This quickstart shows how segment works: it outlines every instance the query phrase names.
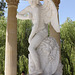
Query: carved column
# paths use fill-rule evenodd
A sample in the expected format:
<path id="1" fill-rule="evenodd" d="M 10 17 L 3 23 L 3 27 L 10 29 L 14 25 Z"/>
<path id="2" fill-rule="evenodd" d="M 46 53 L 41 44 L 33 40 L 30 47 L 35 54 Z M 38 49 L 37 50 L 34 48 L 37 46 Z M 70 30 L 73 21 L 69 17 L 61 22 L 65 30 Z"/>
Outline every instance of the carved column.
<path id="1" fill-rule="evenodd" d="M 5 57 L 5 75 L 17 75 L 17 20 L 16 16 L 17 12 L 17 7 L 19 0 L 6 0 L 6 1 L 8 4 L 8 16 L 7 23 L 6 36 L 6 44 Z"/>

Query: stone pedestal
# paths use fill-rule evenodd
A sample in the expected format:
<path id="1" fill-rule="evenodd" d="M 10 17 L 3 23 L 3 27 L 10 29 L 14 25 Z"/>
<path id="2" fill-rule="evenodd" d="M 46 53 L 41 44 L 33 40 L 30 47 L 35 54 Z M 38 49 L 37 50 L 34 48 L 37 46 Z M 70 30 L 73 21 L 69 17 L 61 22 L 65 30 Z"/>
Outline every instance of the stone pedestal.
<path id="1" fill-rule="evenodd" d="M 5 75 L 17 75 L 17 20 L 16 16 L 17 12 L 17 8 L 18 0 L 6 0 L 8 4 L 8 14 L 7 23 L 6 36 L 6 43 L 5 56 Z"/>

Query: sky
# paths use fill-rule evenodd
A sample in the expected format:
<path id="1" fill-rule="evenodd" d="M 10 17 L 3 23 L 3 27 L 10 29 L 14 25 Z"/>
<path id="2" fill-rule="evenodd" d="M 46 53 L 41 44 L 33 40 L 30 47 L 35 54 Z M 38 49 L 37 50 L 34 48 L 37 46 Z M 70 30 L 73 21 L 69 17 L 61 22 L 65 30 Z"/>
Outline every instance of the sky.
<path id="1" fill-rule="evenodd" d="M 69 18 L 70 16 L 71 20 L 75 21 L 75 0 L 61 0 L 61 2 L 59 6 L 59 20 L 60 24 L 63 24 L 66 20 L 68 16 Z"/>
<path id="2" fill-rule="evenodd" d="M 75 0 L 61 0 L 59 7 L 59 21 L 60 25 L 64 23 L 66 20 L 68 16 L 69 18 L 70 16 L 71 20 L 75 21 Z M 29 5 L 28 1 L 20 0 L 17 11 L 19 12 Z M 7 15 L 7 9 L 5 15 L 6 17 Z"/>

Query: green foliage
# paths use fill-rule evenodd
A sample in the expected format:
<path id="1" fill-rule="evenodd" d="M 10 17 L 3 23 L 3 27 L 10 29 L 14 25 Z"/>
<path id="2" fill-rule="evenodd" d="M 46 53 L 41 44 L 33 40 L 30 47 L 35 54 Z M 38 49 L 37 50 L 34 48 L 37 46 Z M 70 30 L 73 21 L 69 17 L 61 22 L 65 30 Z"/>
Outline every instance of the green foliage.
<path id="1" fill-rule="evenodd" d="M 18 29 L 17 33 L 18 37 L 18 56 L 25 55 L 27 58 L 28 56 L 29 51 L 28 53 L 28 47 L 29 45 L 28 40 L 31 30 L 32 22 L 29 20 L 21 21 L 23 20 L 18 20 L 18 28 L 16 29 Z"/>
<path id="2" fill-rule="evenodd" d="M 61 52 L 62 62 L 64 66 L 63 71 L 63 75 L 75 75 L 75 20 L 74 22 L 68 18 L 67 19 L 65 23 L 61 25 L 61 34 L 60 32 L 61 36 L 62 44 Z"/>
<path id="3" fill-rule="evenodd" d="M 5 35 L 6 27 L 6 19 L 3 17 L 1 17 L 0 22 L 0 75 L 4 75 L 4 70 L 5 58 L 5 39 L 6 33 Z"/>
<path id="4" fill-rule="evenodd" d="M 4 16 L 4 8 L 6 8 L 6 2 L 5 4 L 4 0 L 1 0 L 0 3 L 0 16 Z"/>
<path id="5" fill-rule="evenodd" d="M 26 55 L 23 55 L 19 57 L 18 68 L 18 74 L 16 75 L 21 75 L 22 71 L 25 71 L 25 74 L 28 74 L 28 59 L 24 56 Z"/>

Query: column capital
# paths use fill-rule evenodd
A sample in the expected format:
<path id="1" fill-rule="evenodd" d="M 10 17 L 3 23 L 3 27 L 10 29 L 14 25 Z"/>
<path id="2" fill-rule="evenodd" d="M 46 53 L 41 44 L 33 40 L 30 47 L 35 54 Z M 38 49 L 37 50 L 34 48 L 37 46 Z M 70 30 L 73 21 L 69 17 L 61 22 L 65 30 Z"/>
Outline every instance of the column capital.
<path id="1" fill-rule="evenodd" d="M 58 10 L 59 8 L 60 0 L 52 0 L 55 4 L 57 8 Z M 44 0 L 39 0 L 42 1 Z"/>
<path id="2" fill-rule="evenodd" d="M 55 4 L 58 10 L 59 8 L 60 0 L 53 0 L 53 1 Z"/>
<path id="3" fill-rule="evenodd" d="M 5 1 L 9 4 L 7 5 L 12 5 L 17 6 L 19 2 L 19 0 L 7 0 Z"/>

